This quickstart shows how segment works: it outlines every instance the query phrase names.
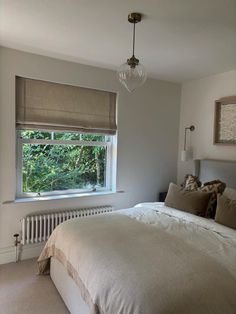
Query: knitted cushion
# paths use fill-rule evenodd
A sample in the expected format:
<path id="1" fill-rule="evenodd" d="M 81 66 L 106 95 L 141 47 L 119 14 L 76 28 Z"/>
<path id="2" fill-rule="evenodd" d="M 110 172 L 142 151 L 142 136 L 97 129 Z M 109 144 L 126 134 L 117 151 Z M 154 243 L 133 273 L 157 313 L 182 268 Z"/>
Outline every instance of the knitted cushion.
<path id="1" fill-rule="evenodd" d="M 201 182 L 199 181 L 198 177 L 191 174 L 187 174 L 185 177 L 185 179 L 182 185 L 180 185 L 186 189 L 186 190 L 190 190 L 192 191 L 196 190 L 201 186 Z"/>

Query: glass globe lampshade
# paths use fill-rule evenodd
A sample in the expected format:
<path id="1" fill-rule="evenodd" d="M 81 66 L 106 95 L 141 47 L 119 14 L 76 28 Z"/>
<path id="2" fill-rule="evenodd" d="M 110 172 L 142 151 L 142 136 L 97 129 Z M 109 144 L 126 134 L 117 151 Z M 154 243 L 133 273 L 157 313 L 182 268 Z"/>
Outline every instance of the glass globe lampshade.
<path id="1" fill-rule="evenodd" d="M 124 85 L 129 92 L 133 91 L 137 88 L 144 84 L 147 78 L 147 74 L 145 69 L 143 65 L 139 63 L 133 67 L 131 66 L 127 63 L 127 62 L 123 64 L 118 68 L 117 73 L 118 78 L 122 85 Z"/>

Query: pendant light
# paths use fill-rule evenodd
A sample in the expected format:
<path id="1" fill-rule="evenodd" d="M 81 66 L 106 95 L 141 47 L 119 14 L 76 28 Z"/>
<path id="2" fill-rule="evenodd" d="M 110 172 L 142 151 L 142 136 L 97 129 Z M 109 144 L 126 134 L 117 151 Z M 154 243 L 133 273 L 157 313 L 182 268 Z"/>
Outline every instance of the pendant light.
<path id="1" fill-rule="evenodd" d="M 147 74 L 143 65 L 139 63 L 139 60 L 135 57 L 134 53 L 135 49 L 135 27 L 136 23 L 140 22 L 142 17 L 140 13 L 130 13 L 128 16 L 128 21 L 133 24 L 133 53 L 131 58 L 127 59 L 127 62 L 123 64 L 119 67 L 117 72 L 118 78 L 122 85 L 124 85 L 128 91 L 132 92 L 133 91 L 138 87 L 142 85 L 143 85 L 147 78 Z"/>

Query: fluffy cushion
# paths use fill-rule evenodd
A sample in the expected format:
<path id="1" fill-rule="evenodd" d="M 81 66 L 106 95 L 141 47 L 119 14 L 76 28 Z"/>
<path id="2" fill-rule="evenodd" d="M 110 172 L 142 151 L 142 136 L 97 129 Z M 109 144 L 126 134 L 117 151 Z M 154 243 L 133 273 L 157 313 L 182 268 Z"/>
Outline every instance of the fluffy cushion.
<path id="1" fill-rule="evenodd" d="M 191 190 L 196 190 L 201 186 L 201 182 L 199 181 L 198 177 L 191 174 L 187 174 L 185 177 L 185 179 L 182 185 L 180 185 L 186 189 Z"/>
<path id="2" fill-rule="evenodd" d="M 217 194 L 222 194 L 225 188 L 225 183 L 219 180 L 216 180 L 208 182 L 204 183 L 200 188 L 197 189 L 203 192 L 210 192 L 212 193 L 208 206 L 206 213 L 206 217 L 210 218 L 214 218 L 215 216 L 217 200 Z"/>
<path id="3" fill-rule="evenodd" d="M 200 191 L 191 191 L 178 186 L 173 183 L 170 183 L 167 195 L 165 201 L 165 205 L 174 208 L 191 213 L 197 215 L 201 216 L 205 216 L 207 207 L 211 196 L 211 193 L 203 193 Z"/>
<path id="4" fill-rule="evenodd" d="M 218 195 L 217 206 L 216 212 L 215 221 L 221 224 L 231 228 L 236 229 L 236 200 L 233 200 L 228 198 L 224 195 Z"/>
<path id="5" fill-rule="evenodd" d="M 236 190 L 226 187 L 223 194 L 225 196 L 232 200 L 236 200 Z"/>

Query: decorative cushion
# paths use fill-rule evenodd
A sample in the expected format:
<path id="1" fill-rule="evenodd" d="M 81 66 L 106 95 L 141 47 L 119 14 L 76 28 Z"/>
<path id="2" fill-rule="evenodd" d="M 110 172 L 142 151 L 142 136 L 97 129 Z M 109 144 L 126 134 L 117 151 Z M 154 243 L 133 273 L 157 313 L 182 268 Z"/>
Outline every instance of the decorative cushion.
<path id="1" fill-rule="evenodd" d="M 184 188 L 180 187 L 173 183 L 170 183 L 167 195 L 165 201 L 165 205 L 174 208 L 191 213 L 197 215 L 201 216 L 205 216 L 207 207 L 211 196 L 211 193 L 203 193 L 200 191 L 191 191 Z"/>
<path id="2" fill-rule="evenodd" d="M 216 212 L 215 221 L 221 224 L 231 228 L 236 229 L 236 200 L 233 200 L 228 198 L 224 195 L 218 195 L 217 200 L 217 207 Z"/>
<path id="3" fill-rule="evenodd" d="M 232 200 L 236 200 L 236 190 L 226 187 L 223 193 L 223 195 L 227 197 Z"/>
<path id="4" fill-rule="evenodd" d="M 198 177 L 191 174 L 187 174 L 185 177 L 184 183 L 181 186 L 188 190 L 196 190 L 201 186 L 201 182 L 199 181 Z"/>
<path id="5" fill-rule="evenodd" d="M 212 193 L 211 196 L 206 213 L 206 217 L 209 218 L 213 218 L 214 220 L 216 210 L 217 198 L 217 194 L 221 194 L 223 193 L 226 186 L 227 185 L 223 182 L 219 180 L 215 180 L 213 181 L 207 182 L 202 185 L 198 190 L 204 192 Z"/>

